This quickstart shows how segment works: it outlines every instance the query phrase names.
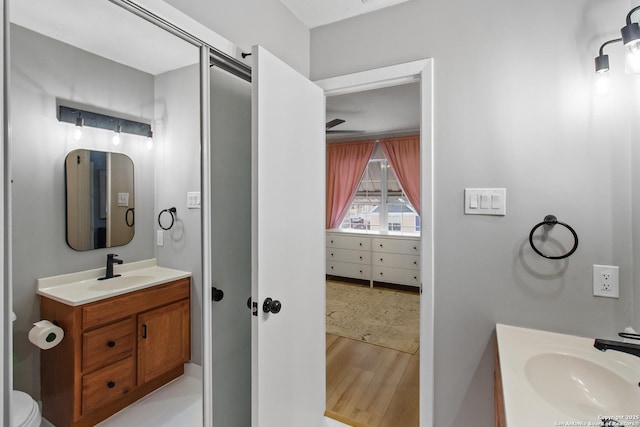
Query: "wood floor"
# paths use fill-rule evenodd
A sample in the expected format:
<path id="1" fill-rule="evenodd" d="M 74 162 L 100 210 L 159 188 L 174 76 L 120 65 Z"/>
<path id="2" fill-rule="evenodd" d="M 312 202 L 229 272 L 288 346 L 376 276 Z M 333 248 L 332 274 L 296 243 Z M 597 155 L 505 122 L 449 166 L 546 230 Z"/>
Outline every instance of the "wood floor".
<path id="1" fill-rule="evenodd" d="M 355 427 L 417 427 L 419 423 L 419 351 L 414 355 L 330 334 L 327 334 L 327 410 L 326 415 Z"/>

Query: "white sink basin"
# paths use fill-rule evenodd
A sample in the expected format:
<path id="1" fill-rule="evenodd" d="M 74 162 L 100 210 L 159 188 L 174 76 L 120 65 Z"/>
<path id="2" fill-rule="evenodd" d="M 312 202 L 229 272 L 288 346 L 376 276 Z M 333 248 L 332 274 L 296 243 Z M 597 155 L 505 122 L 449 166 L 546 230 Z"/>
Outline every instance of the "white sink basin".
<path id="1" fill-rule="evenodd" d="M 524 367 L 527 379 L 533 388 L 548 404 L 577 419 L 590 420 L 604 415 L 625 414 L 631 415 L 633 408 L 638 409 L 637 405 L 640 401 L 640 387 L 604 366 L 574 355 L 559 353 L 546 353 L 533 356 L 526 363 Z"/>
<path id="2" fill-rule="evenodd" d="M 192 276 L 190 272 L 171 269 L 157 266 L 155 258 L 141 261 L 132 262 L 114 266 L 114 273 L 122 276 L 102 280 L 98 279 L 105 276 L 105 267 L 101 268 L 38 279 L 37 284 L 37 293 L 65 304 L 74 306 L 88 303 L 108 298 L 141 289 Z"/>
<path id="3" fill-rule="evenodd" d="M 589 426 L 599 426 L 604 419 L 611 418 L 626 426 L 640 424 L 640 358 L 624 353 L 610 350 L 603 352 L 593 347 L 594 339 L 497 324 L 496 328 L 506 423 L 507 427 L 535 427 L 580 425 Z"/>
<path id="4" fill-rule="evenodd" d="M 131 275 L 126 275 L 103 280 L 96 280 L 96 283 L 87 286 L 87 289 L 94 291 L 114 290 L 125 289 L 154 281 L 154 276 L 148 275 L 133 274 Z"/>

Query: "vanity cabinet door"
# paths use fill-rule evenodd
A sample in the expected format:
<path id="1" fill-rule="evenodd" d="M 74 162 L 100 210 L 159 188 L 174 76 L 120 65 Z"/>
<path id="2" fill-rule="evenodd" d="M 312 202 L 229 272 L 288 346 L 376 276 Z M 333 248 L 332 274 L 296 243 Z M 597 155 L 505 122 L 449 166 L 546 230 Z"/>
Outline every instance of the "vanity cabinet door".
<path id="1" fill-rule="evenodd" d="M 186 362 L 190 359 L 190 313 L 189 300 L 187 299 L 143 313 L 138 316 L 138 385 L 145 383 Z"/>

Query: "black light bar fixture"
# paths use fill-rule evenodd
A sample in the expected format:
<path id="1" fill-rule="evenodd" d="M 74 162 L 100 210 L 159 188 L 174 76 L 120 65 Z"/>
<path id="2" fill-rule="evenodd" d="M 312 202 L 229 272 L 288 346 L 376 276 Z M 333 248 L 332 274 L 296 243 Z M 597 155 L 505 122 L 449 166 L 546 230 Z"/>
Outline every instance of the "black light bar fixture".
<path id="1" fill-rule="evenodd" d="M 153 135 L 150 124 L 135 121 L 103 114 L 63 105 L 59 105 L 58 110 L 58 121 L 69 123 L 76 125 L 77 130 L 83 127 L 91 127 L 109 130 L 113 132 L 137 135 L 149 138 Z"/>

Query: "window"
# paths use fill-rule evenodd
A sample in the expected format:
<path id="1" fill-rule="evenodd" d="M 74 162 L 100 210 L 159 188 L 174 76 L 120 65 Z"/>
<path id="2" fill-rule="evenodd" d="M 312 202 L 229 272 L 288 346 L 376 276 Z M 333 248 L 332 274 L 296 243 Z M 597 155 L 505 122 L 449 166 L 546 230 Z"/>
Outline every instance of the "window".
<path id="1" fill-rule="evenodd" d="M 410 233 L 420 233 L 420 218 L 409 202 L 397 179 L 396 175 L 379 147 L 377 147 L 366 168 L 357 188 L 351 205 L 341 225 L 341 229 L 346 230 L 351 229 L 377 231 L 392 231 Z"/>

